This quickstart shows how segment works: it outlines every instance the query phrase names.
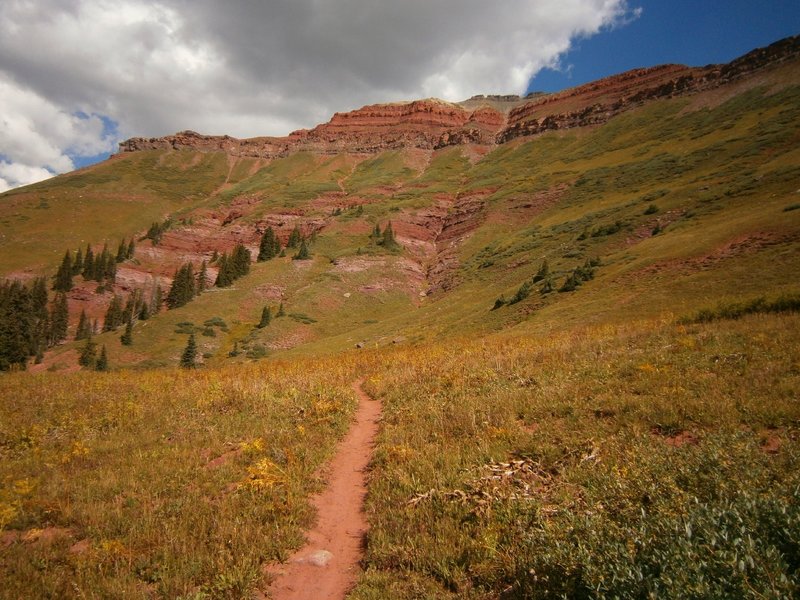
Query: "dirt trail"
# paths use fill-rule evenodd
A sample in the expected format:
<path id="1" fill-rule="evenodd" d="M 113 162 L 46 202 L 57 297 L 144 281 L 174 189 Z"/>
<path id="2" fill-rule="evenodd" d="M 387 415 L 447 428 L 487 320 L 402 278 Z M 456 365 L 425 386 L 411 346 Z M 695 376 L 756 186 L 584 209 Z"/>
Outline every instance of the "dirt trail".
<path id="1" fill-rule="evenodd" d="M 329 475 L 328 488 L 312 499 L 318 514 L 318 523 L 307 535 L 307 544 L 293 555 L 287 563 L 270 569 L 276 577 L 269 589 L 272 600 L 341 600 L 355 584 L 359 570 L 359 562 L 363 554 L 363 541 L 368 527 L 363 508 L 366 491 L 366 469 L 371 458 L 381 412 L 380 402 L 370 399 L 361 387 L 362 381 L 353 383 L 359 402 L 355 423 L 339 446 L 335 457 L 327 468 Z"/>

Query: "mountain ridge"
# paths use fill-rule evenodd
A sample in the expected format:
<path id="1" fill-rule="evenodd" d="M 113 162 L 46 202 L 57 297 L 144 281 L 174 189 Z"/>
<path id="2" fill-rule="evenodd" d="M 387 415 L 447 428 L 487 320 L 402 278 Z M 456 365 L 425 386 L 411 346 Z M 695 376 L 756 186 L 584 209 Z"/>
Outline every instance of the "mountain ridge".
<path id="1" fill-rule="evenodd" d="M 603 124 L 617 114 L 653 100 L 685 96 L 721 87 L 752 75 L 763 69 L 777 66 L 800 55 L 800 36 L 793 36 L 751 51 L 728 63 L 694 67 L 676 64 L 667 64 L 634 69 L 555 93 L 522 97 L 507 95 L 481 95 L 456 103 L 434 98 L 367 105 L 355 110 L 335 113 L 330 120 L 311 129 L 297 130 L 284 137 L 265 136 L 240 139 L 225 135 L 220 136 L 204 135 L 189 130 L 166 136 L 151 138 L 134 137 L 120 143 L 120 152 L 160 149 L 222 150 L 232 155 L 259 158 L 284 157 L 295 151 L 377 153 L 385 150 L 406 147 L 437 149 L 452 145 L 495 146 L 519 137 L 528 137 L 548 131 Z M 506 105 L 504 110 L 497 110 L 497 104 Z"/>

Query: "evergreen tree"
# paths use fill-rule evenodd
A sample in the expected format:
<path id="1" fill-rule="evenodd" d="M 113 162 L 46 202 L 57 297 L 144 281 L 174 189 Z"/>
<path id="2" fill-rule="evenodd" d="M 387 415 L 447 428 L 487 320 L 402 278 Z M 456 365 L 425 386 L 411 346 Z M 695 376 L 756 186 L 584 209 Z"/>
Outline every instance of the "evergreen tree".
<path id="1" fill-rule="evenodd" d="M 76 252 L 75 258 L 72 267 L 72 272 L 73 276 L 78 275 L 82 273 L 83 265 L 83 257 L 82 252 L 79 247 Z"/>
<path id="2" fill-rule="evenodd" d="M 392 250 L 397 249 L 399 246 L 396 241 L 391 223 L 389 222 L 383 233 L 381 243 L 385 248 Z"/>
<path id="3" fill-rule="evenodd" d="M 115 329 L 124 322 L 123 319 L 123 309 L 121 297 L 114 295 L 106 312 L 102 330 L 104 332 L 111 331 Z"/>
<path id="4" fill-rule="evenodd" d="M 96 344 L 93 339 L 90 337 L 86 339 L 86 343 L 83 348 L 79 356 L 78 362 L 81 366 L 89 368 L 93 367 L 95 365 L 96 357 Z"/>
<path id="5" fill-rule="evenodd" d="M 293 258 L 293 260 L 307 260 L 311 258 L 311 256 L 307 246 L 305 240 L 302 240 L 300 247 L 297 254 Z"/>
<path id="6" fill-rule="evenodd" d="M 104 372 L 108 371 L 108 360 L 106 346 L 103 344 L 100 355 L 96 362 L 95 366 L 95 370 L 99 372 Z"/>
<path id="7" fill-rule="evenodd" d="M 133 236 L 132 236 L 126 250 L 126 254 L 125 258 L 128 259 L 132 259 L 134 258 L 135 250 L 135 241 Z"/>
<path id="8" fill-rule="evenodd" d="M 279 306 L 279 308 L 275 316 L 277 317 L 281 317 L 285 316 L 284 306 L 282 302 L 281 302 Z"/>
<path id="9" fill-rule="evenodd" d="M 130 347 L 133 343 L 133 320 L 131 317 L 126 323 L 126 327 L 124 332 L 120 339 L 122 344 Z"/>
<path id="10" fill-rule="evenodd" d="M 139 310 L 138 319 L 144 321 L 148 320 L 150 316 L 150 309 L 148 303 L 145 301 L 143 301 Z"/>
<path id="11" fill-rule="evenodd" d="M 238 279 L 238 278 L 248 274 L 250 269 L 251 255 L 249 250 L 242 244 L 237 244 L 229 260 L 232 267 L 232 273 L 233 279 Z"/>
<path id="12" fill-rule="evenodd" d="M 195 294 L 195 279 L 192 264 L 186 262 L 176 273 L 172 285 L 167 295 L 166 302 L 168 308 L 172 309 L 177 308 L 186 304 L 194 298 Z"/>
<path id="13" fill-rule="evenodd" d="M 108 277 L 111 268 L 115 269 L 116 268 L 114 259 L 111 256 L 109 252 L 107 242 L 104 245 L 100 255 L 96 260 L 95 267 L 95 275 L 94 279 L 99 282 L 104 278 Z"/>
<path id="14" fill-rule="evenodd" d="M 102 276 L 106 279 L 108 284 L 113 284 L 116 279 L 117 268 L 116 261 L 109 256 L 106 261 L 105 269 Z"/>
<path id="15" fill-rule="evenodd" d="M 215 249 L 210 260 L 211 263 L 214 263 L 218 261 L 220 256 L 217 250 Z"/>
<path id="16" fill-rule="evenodd" d="M 91 326 L 88 318 L 84 310 L 82 309 L 79 320 L 74 340 L 78 341 L 87 338 L 91 336 Z"/>
<path id="17" fill-rule="evenodd" d="M 11 283 L 5 282 L 0 285 L 0 371 L 15 369 L 25 369 L 28 358 L 37 350 L 32 346 L 33 318 L 31 311 L 31 300 L 29 290 L 17 280 Z"/>
<path id="18" fill-rule="evenodd" d="M 286 246 L 288 248 L 296 248 L 302 240 L 302 236 L 298 225 L 295 225 L 288 239 Z"/>
<path id="19" fill-rule="evenodd" d="M 279 241 L 272 228 L 273 227 L 268 227 L 262 237 L 260 244 L 259 253 L 257 259 L 259 262 L 269 260 L 279 255 L 281 249 Z"/>
<path id="20" fill-rule="evenodd" d="M 82 274 L 84 280 L 90 280 L 94 279 L 95 267 L 95 261 L 93 252 L 91 246 L 87 244 L 87 248 L 84 257 L 84 262 Z"/>
<path id="21" fill-rule="evenodd" d="M 376 223 L 374 228 L 373 231 L 372 236 L 375 240 L 376 242 L 381 239 L 382 233 L 380 227 L 378 223 Z"/>
<path id="22" fill-rule="evenodd" d="M 56 295 L 53 305 L 50 317 L 50 344 L 54 345 L 66 339 L 68 327 L 68 304 L 66 294 L 61 292 Z"/>
<path id="23" fill-rule="evenodd" d="M 116 263 L 121 263 L 126 259 L 127 255 L 127 245 L 124 237 L 119 244 L 115 258 Z"/>
<path id="24" fill-rule="evenodd" d="M 199 295 L 206 290 L 208 283 L 207 263 L 206 260 L 202 260 L 200 271 L 198 277 L 196 294 Z"/>
<path id="25" fill-rule="evenodd" d="M 259 324 L 256 326 L 259 328 L 264 328 L 270 323 L 271 319 L 271 314 L 269 306 L 265 306 L 262 310 L 261 318 Z"/>
<path id="26" fill-rule="evenodd" d="M 136 298 L 136 293 L 135 291 L 127 297 L 124 309 L 122 315 L 122 322 L 125 323 L 132 320 L 134 316 L 135 312 Z"/>
<path id="27" fill-rule="evenodd" d="M 160 312 L 163 301 L 163 292 L 160 286 L 160 283 L 156 280 L 151 299 L 150 306 L 150 313 L 154 315 Z"/>
<path id="28" fill-rule="evenodd" d="M 66 292 L 71 290 L 73 286 L 72 275 L 72 262 L 71 253 L 68 249 L 57 272 L 53 286 L 53 290 L 60 292 Z"/>
<path id="29" fill-rule="evenodd" d="M 230 264 L 230 259 L 225 251 L 218 260 L 218 265 L 219 267 L 217 277 L 215 283 L 216 287 L 222 288 L 231 286 L 233 282 L 232 272 L 232 268 Z"/>
<path id="30" fill-rule="evenodd" d="M 196 355 L 197 351 L 195 338 L 194 334 L 190 334 L 188 341 L 180 360 L 180 366 L 184 368 L 196 368 Z"/>
<path id="31" fill-rule="evenodd" d="M 34 281 L 30 295 L 31 308 L 33 316 L 37 319 L 46 319 L 48 315 L 47 307 L 48 303 L 48 296 L 46 278 L 44 277 L 37 277 Z"/>

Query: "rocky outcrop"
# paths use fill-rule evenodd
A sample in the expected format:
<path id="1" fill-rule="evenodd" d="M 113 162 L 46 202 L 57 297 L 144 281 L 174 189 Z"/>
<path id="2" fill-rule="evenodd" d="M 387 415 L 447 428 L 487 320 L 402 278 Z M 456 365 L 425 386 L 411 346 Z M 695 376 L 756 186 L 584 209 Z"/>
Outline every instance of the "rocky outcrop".
<path id="1" fill-rule="evenodd" d="M 729 84 L 769 67 L 777 66 L 789 60 L 800 58 L 800 36 L 795 36 L 753 51 L 727 64 L 693 68 L 680 65 L 664 65 L 643 69 L 637 69 L 541 98 L 511 110 L 508 117 L 508 125 L 497 137 L 497 143 L 504 143 L 518 137 L 535 135 L 548 131 L 590 126 L 605 123 L 615 115 L 653 100 L 696 94 Z"/>
<path id="2" fill-rule="evenodd" d="M 653 100 L 695 94 L 732 83 L 760 71 L 800 57 L 800 36 L 795 36 L 753 51 L 727 64 L 696 67 L 665 65 L 633 70 L 554 94 L 519 96 L 476 96 L 458 104 L 432 99 L 398 103 L 372 105 L 344 113 L 336 113 L 331 120 L 312 129 L 296 131 L 285 137 L 262 137 L 238 139 L 227 136 L 207 136 L 188 131 L 160 138 L 133 138 L 119 144 L 121 152 L 155 149 L 189 149 L 203 151 L 222 151 L 234 156 L 273 158 L 285 156 L 296 151 L 310 151 L 326 154 L 343 152 L 373 154 L 389 149 L 416 148 L 431 150 L 454 145 L 488 146 L 549 131 L 597 125 L 606 122 L 615 115 Z"/>

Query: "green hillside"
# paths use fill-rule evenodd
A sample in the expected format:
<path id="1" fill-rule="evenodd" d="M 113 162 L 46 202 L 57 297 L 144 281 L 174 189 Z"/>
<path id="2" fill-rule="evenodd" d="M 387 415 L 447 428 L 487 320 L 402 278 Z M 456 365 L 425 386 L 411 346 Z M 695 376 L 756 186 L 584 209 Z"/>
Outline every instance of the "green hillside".
<path id="1" fill-rule="evenodd" d="M 269 160 L 193 150 L 148 150 L 120 154 L 99 165 L 0 195 L 0 280 L 54 276 L 66 251 L 136 239 L 135 255 L 120 258 L 114 284 L 73 275 L 67 335 L 23 362 L 28 372 L 0 374 L 0 597 L 250 598 L 267 590 L 266 564 L 286 559 L 314 518 L 307 495 L 322 485 L 319 471 L 354 414 L 353 381 L 360 378 L 385 411 L 372 465 L 366 512 L 371 526 L 355 598 L 504 598 L 795 597 L 800 589 L 800 499 L 798 493 L 800 354 L 800 76 L 792 62 L 718 91 L 646 102 L 601 124 L 521 138 L 491 148 L 391 149 L 372 154 L 298 152 Z M 132 319 L 132 344 L 122 344 L 124 325 L 91 337 L 108 354 L 109 374 L 77 363 L 88 342 L 74 339 L 82 309 L 100 324 L 113 297 L 150 299 L 157 281 L 167 293 L 173 272 L 186 262 L 216 270 L 240 242 L 254 252 L 250 271 L 225 288 L 211 285 L 183 306 Z M 268 261 L 254 261 L 265 228 L 275 228 L 283 246 L 296 226 L 311 256 L 304 260 L 295 246 Z M 197 344 L 197 369 L 177 369 L 192 334 Z M 10 345 L 20 330 L 4 312 L 0 344 Z M 144 236 L 153 223 L 169 223 L 158 243 Z M 53 321 L 54 307 L 28 333 Z M 258 327 L 266 306 L 272 320 Z"/>

